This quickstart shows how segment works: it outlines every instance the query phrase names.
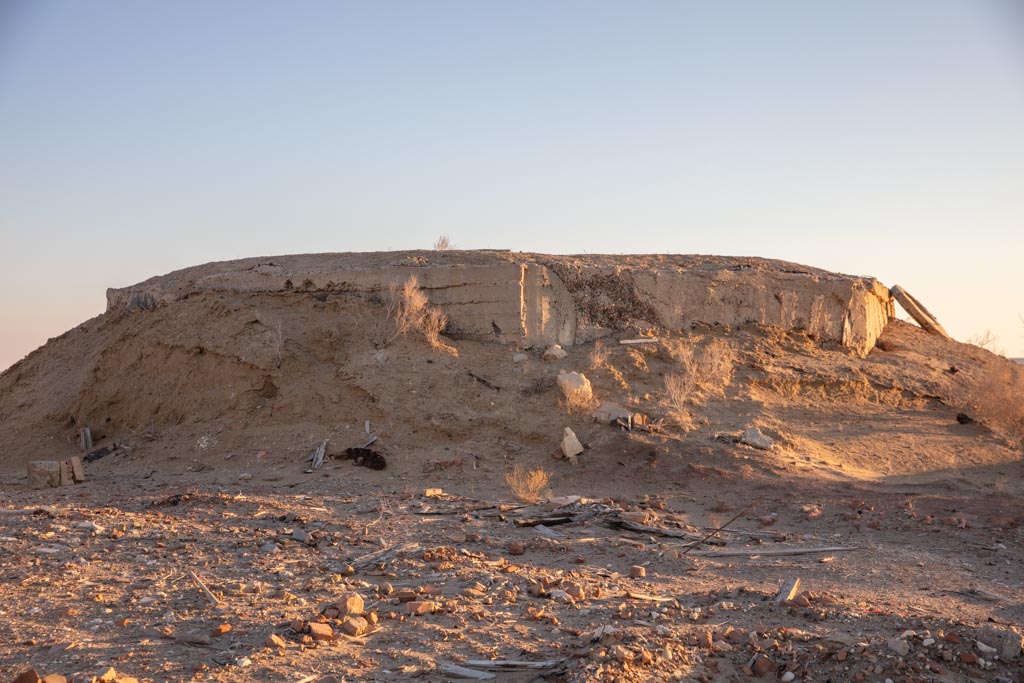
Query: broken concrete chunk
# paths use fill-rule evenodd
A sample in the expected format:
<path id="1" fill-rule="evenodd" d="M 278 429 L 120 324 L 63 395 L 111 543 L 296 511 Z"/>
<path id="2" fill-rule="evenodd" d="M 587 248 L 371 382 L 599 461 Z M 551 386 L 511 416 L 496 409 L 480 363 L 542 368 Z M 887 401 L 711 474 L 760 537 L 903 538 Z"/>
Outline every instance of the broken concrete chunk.
<path id="1" fill-rule="evenodd" d="M 1024 647 L 1024 636 L 1009 629 L 998 629 L 990 625 L 986 625 L 978 631 L 976 635 L 978 641 L 998 651 L 1000 661 L 1010 661 L 1020 656 Z"/>
<path id="2" fill-rule="evenodd" d="M 33 461 L 28 463 L 28 474 L 29 484 L 31 488 L 38 489 L 56 487 L 61 486 L 61 466 L 59 461 Z"/>
<path id="3" fill-rule="evenodd" d="M 951 338 L 949 335 L 928 310 L 908 292 L 898 285 L 894 285 L 890 290 L 890 294 L 921 327 L 930 333 L 949 339 Z"/>
<path id="4" fill-rule="evenodd" d="M 572 429 L 565 427 L 563 433 L 563 438 L 561 444 L 561 450 L 565 457 L 575 464 L 577 456 L 585 450 Z"/>
<path id="5" fill-rule="evenodd" d="M 590 401 L 593 395 L 592 386 L 588 378 L 581 373 L 575 372 L 563 372 L 558 374 L 557 381 L 558 385 L 564 395 L 568 398 L 573 398 L 585 401 Z"/>
<path id="6" fill-rule="evenodd" d="M 349 591 L 342 594 L 332 605 L 341 615 L 362 615 L 365 607 L 363 599 L 360 594 L 353 591 Z"/>
<path id="7" fill-rule="evenodd" d="M 595 421 L 607 424 L 615 421 L 621 419 L 628 421 L 631 419 L 632 414 L 629 410 L 617 403 L 607 401 L 601 403 L 599 407 L 592 414 Z"/>
<path id="8" fill-rule="evenodd" d="M 554 344 L 547 349 L 546 349 L 543 355 L 543 359 L 547 361 L 564 359 L 569 354 L 558 344 Z"/>
<path id="9" fill-rule="evenodd" d="M 740 442 L 762 450 L 771 450 L 774 442 L 771 438 L 764 434 L 757 428 L 754 427 L 746 430 L 741 434 Z"/>

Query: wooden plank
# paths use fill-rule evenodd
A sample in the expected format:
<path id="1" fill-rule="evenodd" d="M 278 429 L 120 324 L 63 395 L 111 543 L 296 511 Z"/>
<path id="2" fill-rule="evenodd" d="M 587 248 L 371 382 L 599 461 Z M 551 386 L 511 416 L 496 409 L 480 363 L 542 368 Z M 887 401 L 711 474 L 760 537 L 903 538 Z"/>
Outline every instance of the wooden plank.
<path id="1" fill-rule="evenodd" d="M 839 546 L 829 546 L 827 547 L 819 547 L 797 548 L 774 550 L 759 550 L 755 549 L 745 550 L 701 551 L 694 551 L 690 554 L 706 557 L 766 556 L 789 556 L 852 551 L 859 550 L 861 547 Z"/>
<path id="2" fill-rule="evenodd" d="M 81 458 L 76 456 L 77 457 L 70 458 L 68 462 L 70 463 L 72 477 L 75 483 L 85 482 L 85 476 L 84 467 Z"/>

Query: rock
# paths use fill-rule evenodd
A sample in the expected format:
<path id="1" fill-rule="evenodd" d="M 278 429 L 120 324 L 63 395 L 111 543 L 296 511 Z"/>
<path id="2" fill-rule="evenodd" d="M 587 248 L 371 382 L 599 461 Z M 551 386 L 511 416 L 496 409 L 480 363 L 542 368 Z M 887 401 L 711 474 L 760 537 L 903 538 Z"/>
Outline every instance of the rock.
<path id="1" fill-rule="evenodd" d="M 581 373 L 575 372 L 560 372 L 557 378 L 558 385 L 564 396 L 570 399 L 579 400 L 584 402 L 589 401 L 593 398 L 593 393 L 592 386 L 588 378 Z"/>
<path id="2" fill-rule="evenodd" d="M 12 683 L 40 683 L 40 678 L 37 672 L 33 668 L 25 671 L 13 679 Z"/>
<path id="3" fill-rule="evenodd" d="M 573 430 L 566 426 L 563 431 L 563 438 L 561 444 L 561 450 L 565 457 L 575 464 L 577 456 L 582 453 L 584 449 Z"/>
<path id="4" fill-rule="evenodd" d="M 569 354 L 558 344 L 554 344 L 547 349 L 546 349 L 543 355 L 543 359 L 547 361 L 564 359 Z"/>
<path id="5" fill-rule="evenodd" d="M 344 619 L 341 628 L 348 636 L 358 636 L 369 630 L 369 622 L 364 618 L 360 616 L 351 616 Z"/>
<path id="6" fill-rule="evenodd" d="M 599 407 L 591 414 L 595 421 L 607 424 L 620 419 L 627 421 L 631 420 L 632 414 L 629 410 L 617 403 L 605 401 L 601 403 Z"/>
<path id="7" fill-rule="evenodd" d="M 435 498 L 440 497 L 444 494 L 443 489 L 439 488 L 425 488 L 423 495 L 424 498 Z"/>
<path id="8" fill-rule="evenodd" d="M 213 630 L 212 635 L 218 637 L 226 634 L 230 632 L 232 628 L 231 624 L 227 623 L 221 623 Z"/>
<path id="9" fill-rule="evenodd" d="M 34 489 L 51 488 L 59 487 L 61 483 L 61 469 L 59 461 L 32 461 L 28 463 L 28 476 L 29 486 Z"/>
<path id="10" fill-rule="evenodd" d="M 998 650 L 994 647 L 992 647 L 979 640 L 975 643 L 977 651 L 985 656 L 990 656 L 996 654 Z"/>
<path id="11" fill-rule="evenodd" d="M 272 542 L 268 542 L 260 546 L 260 552 L 265 553 L 273 553 L 278 551 L 279 547 L 276 543 Z"/>
<path id="12" fill-rule="evenodd" d="M 886 642 L 887 647 L 894 652 L 903 657 L 905 657 L 909 654 L 910 646 L 908 642 L 901 638 L 897 638 L 893 637 L 888 639 Z"/>
<path id="13" fill-rule="evenodd" d="M 295 529 L 291 535 L 291 538 L 301 543 L 307 544 L 311 543 L 313 536 L 312 534 L 303 530 L 299 529 Z"/>
<path id="14" fill-rule="evenodd" d="M 309 629 L 309 633 L 314 640 L 323 641 L 333 640 L 334 634 L 332 627 L 329 624 L 317 622 L 310 622 L 308 626 Z"/>
<path id="15" fill-rule="evenodd" d="M 287 643 L 284 638 L 283 638 L 277 634 L 271 633 L 267 638 L 265 642 L 265 647 L 271 647 L 279 649 L 286 649 Z"/>
<path id="16" fill-rule="evenodd" d="M 96 675 L 96 680 L 105 682 L 114 681 L 119 677 L 116 670 L 112 667 L 108 667 L 103 669 Z"/>
<path id="17" fill-rule="evenodd" d="M 740 442 L 758 449 L 765 450 L 770 450 L 775 442 L 771 438 L 764 434 L 757 428 L 754 427 L 748 429 L 743 432 L 740 438 Z"/>
<path id="18" fill-rule="evenodd" d="M 581 601 L 585 599 L 585 593 L 582 586 L 574 582 L 563 582 L 561 586 L 562 590 L 571 597 L 574 601 Z"/>
<path id="19" fill-rule="evenodd" d="M 253 476 L 251 473 L 243 473 L 238 476 L 237 480 L 240 481 L 248 481 L 252 480 Z"/>
<path id="20" fill-rule="evenodd" d="M 513 355 L 512 359 L 514 363 L 521 363 L 526 362 L 529 358 L 528 354 L 522 353 L 517 353 Z"/>
<path id="21" fill-rule="evenodd" d="M 986 625 L 977 632 L 976 636 L 978 641 L 997 650 L 1000 660 L 1008 662 L 1020 656 L 1024 647 L 1024 637 L 1014 631 L 1007 629 L 998 629 L 990 625 Z"/>
<path id="22" fill-rule="evenodd" d="M 977 664 L 979 660 L 979 657 L 973 653 L 969 652 L 962 652 L 959 656 L 960 661 L 966 664 Z"/>
<path id="23" fill-rule="evenodd" d="M 438 610 L 438 603 L 431 601 L 414 601 L 406 602 L 407 613 L 416 616 L 433 613 Z"/>
<path id="24" fill-rule="evenodd" d="M 360 594 L 353 591 L 349 591 L 342 594 L 332 605 L 338 612 L 342 616 L 359 616 L 363 614 L 365 608 L 363 599 Z"/>
<path id="25" fill-rule="evenodd" d="M 42 678 L 42 683 L 67 683 L 67 679 L 65 676 L 58 674 L 48 674 Z M 122 677 L 119 679 L 119 683 L 126 679 Z"/>
<path id="26" fill-rule="evenodd" d="M 506 544 L 506 551 L 511 555 L 517 556 L 525 553 L 526 547 L 524 543 L 520 541 L 511 541 Z"/>
<path id="27" fill-rule="evenodd" d="M 771 659 L 764 655 L 756 655 L 749 665 L 755 676 L 760 677 L 776 670 L 776 665 Z"/>
<path id="28" fill-rule="evenodd" d="M 790 683 L 795 680 L 796 676 L 794 672 L 790 671 L 786 671 L 781 677 L 780 680 L 783 683 Z"/>
<path id="29" fill-rule="evenodd" d="M 642 578 L 646 577 L 646 571 L 645 567 L 639 565 L 635 565 L 630 567 L 630 578 Z"/>

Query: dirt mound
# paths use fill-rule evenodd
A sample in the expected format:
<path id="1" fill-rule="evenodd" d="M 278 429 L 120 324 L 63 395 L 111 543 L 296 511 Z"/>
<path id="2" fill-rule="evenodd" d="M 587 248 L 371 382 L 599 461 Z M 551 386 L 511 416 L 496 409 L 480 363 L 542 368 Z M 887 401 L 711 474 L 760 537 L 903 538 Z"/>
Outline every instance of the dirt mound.
<path id="1" fill-rule="evenodd" d="M 682 333 L 660 330 L 661 342 L 624 346 L 615 337 L 659 333 L 628 283 L 563 265 L 556 268 L 580 303 L 581 319 L 614 317 L 617 333 L 598 341 L 608 359 L 595 363 L 592 344 L 575 347 L 565 361 L 545 363 L 534 349 L 526 362 L 512 362 L 515 345 L 455 337 L 457 355 L 438 353 L 410 335 L 383 350 L 373 346 L 386 308 L 376 291 L 202 291 L 156 306 L 127 312 L 118 308 L 85 323 L 43 347 L 0 376 L 0 416 L 6 428 L 0 465 L 19 470 L 27 460 L 74 454 L 77 430 L 89 426 L 97 440 L 136 441 L 136 454 L 154 453 L 157 443 L 172 451 L 209 434 L 232 433 L 218 438 L 222 448 L 275 452 L 265 443 L 297 440 L 287 448 L 301 450 L 330 437 L 332 452 L 360 445 L 366 419 L 386 433 L 378 445 L 409 466 L 457 452 L 463 461 L 492 452 L 544 460 L 556 447 L 564 426 L 573 426 L 591 449 L 591 466 L 604 471 L 599 452 L 648 452 L 678 458 L 684 451 L 725 452 L 715 434 L 732 434 L 757 425 L 775 437 L 780 449 L 757 459 L 758 469 L 768 471 L 794 459 L 835 476 L 883 476 L 914 473 L 1011 458 L 1024 428 L 1012 409 L 1024 383 L 1021 367 L 978 348 L 934 337 L 901 322 L 891 322 L 874 350 L 864 359 L 835 343 L 814 339 L 809 332 L 756 324 L 716 327 L 695 324 Z M 682 372 L 672 345 L 698 353 L 711 342 L 728 349 L 729 381 L 714 392 L 683 397 L 686 425 L 672 419 L 664 377 Z M 567 414 L 553 379 L 560 369 L 590 374 L 597 397 L 648 415 L 657 429 L 623 433 L 595 424 L 586 411 Z M 979 423 L 960 425 L 953 418 L 962 411 Z M 684 372 L 702 373 L 700 366 L 688 366 Z"/>
<path id="2" fill-rule="evenodd" d="M 173 277 L 151 292 L 124 291 L 132 310 L 118 306 L 55 339 L 0 375 L 0 576 L 0 672 L 65 672 L 82 681 L 109 665 L 144 680 L 449 680 L 453 672 L 498 680 L 742 680 L 756 672 L 806 680 L 1016 680 L 1024 671 L 1018 645 L 1024 593 L 1017 566 L 1024 560 L 1022 369 L 1005 359 L 892 319 L 867 355 L 813 330 L 756 321 L 666 329 L 653 321 L 676 305 L 669 296 L 650 309 L 625 279 L 608 279 L 618 266 L 657 280 L 638 258 L 582 257 L 589 267 L 553 266 L 589 330 L 556 359 L 480 319 L 485 335 L 450 332 L 440 346 L 413 331 L 381 349 L 389 290 L 342 286 L 334 274 L 289 288 L 178 288 Z M 90 427 L 98 448 L 81 485 L 36 491 L 27 488 L 25 462 L 74 456 L 82 427 Z M 506 475 L 541 468 L 548 487 L 534 506 L 515 503 Z M 288 277 L 281 264 L 262 258 L 229 273 L 237 278 Z M 594 394 L 564 396 L 557 379 L 562 370 L 585 374 Z M 456 301 L 460 279 L 437 270 L 434 294 Z M 567 427 L 585 448 L 573 465 L 558 450 Z M 786 603 L 775 598 L 780 586 L 798 577 L 805 590 Z M 359 622 L 344 620 L 337 606 L 355 599 L 366 608 Z M 187 276 L 208 283 L 225 273 L 214 263 Z M 492 660 L 518 660 L 533 669 L 506 671 Z"/>

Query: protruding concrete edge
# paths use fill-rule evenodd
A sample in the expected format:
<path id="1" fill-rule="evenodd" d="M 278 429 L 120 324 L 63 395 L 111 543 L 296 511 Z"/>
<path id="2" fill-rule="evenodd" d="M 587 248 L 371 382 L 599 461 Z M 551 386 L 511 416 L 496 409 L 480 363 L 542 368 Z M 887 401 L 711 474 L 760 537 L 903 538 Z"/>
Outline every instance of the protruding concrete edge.
<path id="1" fill-rule="evenodd" d="M 847 276 L 781 262 L 759 259 L 689 256 L 555 256 L 501 252 L 459 252 L 440 255 L 416 252 L 305 255 L 247 259 L 199 266 L 156 277 L 130 287 L 107 290 L 108 310 L 150 308 L 203 292 L 352 292 L 373 295 L 414 275 L 432 303 L 446 309 L 454 332 L 466 337 L 535 347 L 558 343 L 566 347 L 642 323 L 670 330 L 689 330 L 693 324 L 726 325 L 757 323 L 807 331 L 817 339 L 841 344 L 863 355 L 870 351 L 894 311 L 889 290 L 872 278 Z M 571 273 L 571 287 L 556 271 Z"/>

